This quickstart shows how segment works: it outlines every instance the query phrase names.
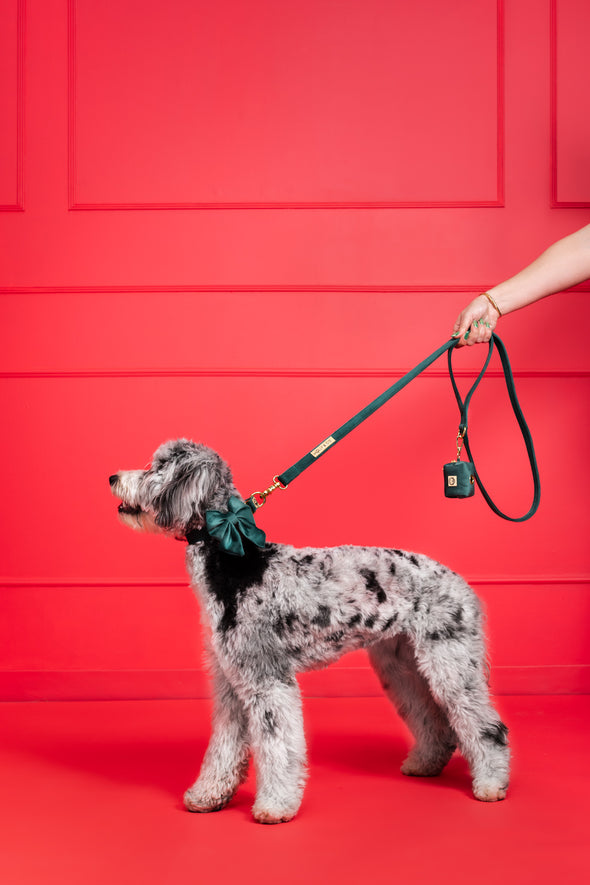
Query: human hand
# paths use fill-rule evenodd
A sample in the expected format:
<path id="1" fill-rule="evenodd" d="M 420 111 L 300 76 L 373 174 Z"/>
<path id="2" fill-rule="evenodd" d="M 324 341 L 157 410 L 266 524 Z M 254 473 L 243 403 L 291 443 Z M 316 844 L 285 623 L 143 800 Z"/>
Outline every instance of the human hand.
<path id="1" fill-rule="evenodd" d="M 466 345 L 470 346 L 480 343 L 485 343 L 489 341 L 499 318 L 497 312 L 483 294 L 476 297 L 460 314 L 455 323 L 452 336 L 459 339 L 457 347 Z"/>

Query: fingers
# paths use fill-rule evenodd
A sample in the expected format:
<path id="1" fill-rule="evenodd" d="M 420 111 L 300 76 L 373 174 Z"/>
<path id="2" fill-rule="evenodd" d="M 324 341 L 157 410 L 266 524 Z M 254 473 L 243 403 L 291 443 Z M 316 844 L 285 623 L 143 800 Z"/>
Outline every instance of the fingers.
<path id="1" fill-rule="evenodd" d="M 484 319 L 474 321 L 464 338 L 464 343 L 470 346 L 477 344 L 485 343 L 489 342 L 493 331 L 490 322 Z"/>
<path id="2" fill-rule="evenodd" d="M 467 315 L 459 324 L 458 328 L 453 332 L 453 336 L 459 339 L 457 346 L 471 345 L 489 340 L 491 333 L 491 327 L 489 322 L 483 318 L 472 319 Z"/>
<path id="3" fill-rule="evenodd" d="M 458 317 L 453 332 L 453 337 L 457 337 L 459 340 L 458 346 L 463 346 L 469 337 L 473 323 L 478 319 L 469 305 Z"/>
<path id="4" fill-rule="evenodd" d="M 452 336 L 459 339 L 457 346 L 459 347 L 465 345 L 465 338 L 467 337 L 470 330 L 470 323 L 461 316 L 456 321 Z"/>
<path id="5" fill-rule="evenodd" d="M 464 334 L 459 333 L 460 337 L 457 347 L 466 346 L 471 346 L 475 344 L 488 343 L 491 337 L 493 330 L 492 324 L 484 319 L 476 320 L 469 326 Z M 458 337 L 456 334 L 452 337 Z"/>
<path id="6" fill-rule="evenodd" d="M 465 308 L 456 320 L 452 336 L 458 338 L 457 347 L 489 342 L 497 321 L 497 315 L 486 300 L 479 296 Z"/>

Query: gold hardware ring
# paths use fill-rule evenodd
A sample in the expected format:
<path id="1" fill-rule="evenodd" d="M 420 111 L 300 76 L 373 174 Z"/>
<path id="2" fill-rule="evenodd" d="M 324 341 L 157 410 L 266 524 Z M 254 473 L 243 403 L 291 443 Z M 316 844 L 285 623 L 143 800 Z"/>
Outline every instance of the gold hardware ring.
<path id="1" fill-rule="evenodd" d="M 257 491 L 251 494 L 248 500 L 251 500 L 255 508 L 258 509 L 264 505 L 268 496 L 278 489 L 285 490 L 289 487 L 281 483 L 277 474 L 273 479 L 273 484 L 263 491 Z"/>

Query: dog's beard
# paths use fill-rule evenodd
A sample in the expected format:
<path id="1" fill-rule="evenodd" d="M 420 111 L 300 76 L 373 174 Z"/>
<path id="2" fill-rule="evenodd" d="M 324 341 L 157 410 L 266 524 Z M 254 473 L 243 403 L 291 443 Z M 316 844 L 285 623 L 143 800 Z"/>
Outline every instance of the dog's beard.
<path id="1" fill-rule="evenodd" d="M 138 507 L 130 507 L 124 504 L 119 505 L 118 513 L 120 521 L 125 525 L 137 531 L 156 533 L 161 533 L 162 529 L 157 525 L 154 516 Z"/>

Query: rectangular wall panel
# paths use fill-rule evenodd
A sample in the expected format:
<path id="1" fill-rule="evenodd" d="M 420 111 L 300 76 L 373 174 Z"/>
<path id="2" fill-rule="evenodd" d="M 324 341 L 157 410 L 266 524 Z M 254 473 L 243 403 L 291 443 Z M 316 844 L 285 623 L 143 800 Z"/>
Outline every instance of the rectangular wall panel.
<path id="1" fill-rule="evenodd" d="M 24 0 L 0 0 L 0 202 L 0 211 L 18 210 L 23 208 L 23 77 L 24 53 Z"/>
<path id="2" fill-rule="evenodd" d="M 428 0 L 396 5 L 380 0 L 332 2 L 328 0 L 224 0 L 214 3 L 179 0 L 150 6 L 150 16 L 139 15 L 136 0 L 71 0 L 71 48 L 72 201 L 77 208 L 278 205 L 496 205 L 502 201 L 503 60 L 501 0 L 460 0 L 444 5 Z"/>
<path id="3" fill-rule="evenodd" d="M 184 578 L 181 546 L 163 539 L 133 534 L 118 524 L 115 501 L 109 492 L 108 476 L 120 469 L 143 468 L 161 441 L 185 436 L 209 444 L 228 460 L 244 497 L 272 480 L 383 390 L 382 379 L 361 376 L 254 377 L 238 373 L 222 377 L 84 377 L 4 379 L 0 384 L 5 419 L 11 431 L 0 439 L 0 458 L 12 468 L 4 477 L 3 547 L 1 577 L 7 580 L 74 581 L 163 580 Z M 458 412 L 447 378 L 432 376 L 414 382 L 303 474 L 285 493 L 277 493 L 258 517 L 269 538 L 298 545 L 373 544 L 426 552 L 466 575 L 487 572 L 491 563 L 482 564 L 479 540 L 471 539 L 474 524 L 494 552 L 494 574 L 576 576 L 588 574 L 587 537 L 578 527 L 588 524 L 590 492 L 586 463 L 589 378 L 518 378 L 519 395 L 533 434 L 542 477 L 542 505 L 535 519 L 522 525 L 509 524 L 492 514 L 480 495 L 463 502 L 443 497 L 442 464 L 454 457 Z M 479 470 L 496 502 L 512 516 L 527 511 L 532 498 L 532 485 L 524 445 L 509 406 L 502 379 L 487 378 L 470 407 L 470 440 Z M 569 428 L 567 454 L 563 454 L 563 428 Z M 565 457 L 572 482 L 563 482 Z M 568 535 L 567 557 L 563 552 L 562 536 Z M 269 403 L 281 406 L 270 419 Z"/>
<path id="4" fill-rule="evenodd" d="M 349 287 L 219 287 L 214 291 L 202 286 L 114 287 L 110 291 L 98 286 L 64 291 L 51 287 L 0 290 L 0 372 L 11 375 L 52 374 L 165 374 L 192 375 L 231 372 L 366 374 L 372 372 L 383 378 L 383 389 L 446 341 L 457 313 L 482 287 L 433 286 Z M 562 293 L 506 318 L 497 329 L 508 349 L 515 374 L 590 373 L 587 345 L 583 337 L 558 333 L 565 312 L 577 317 L 582 324 L 590 319 L 589 290 Z M 481 348 L 464 348 L 453 357 L 457 374 L 479 372 L 485 358 Z M 447 374 L 446 361 L 441 358 L 428 373 Z M 492 375 L 500 370 L 497 358 L 489 368 Z"/>
<path id="5" fill-rule="evenodd" d="M 557 207 L 590 207 L 590 120 L 588 97 L 590 93 L 590 74 L 587 61 L 587 50 L 590 37 L 590 5 L 584 0 L 551 0 L 553 17 L 552 42 L 553 63 L 552 76 L 553 103 L 552 108 L 553 167 L 553 204 Z"/>

